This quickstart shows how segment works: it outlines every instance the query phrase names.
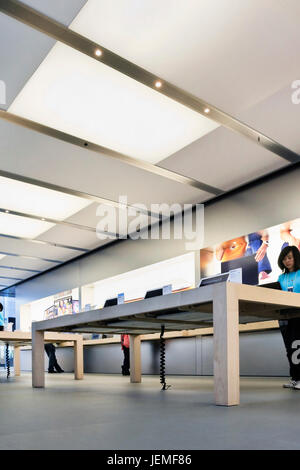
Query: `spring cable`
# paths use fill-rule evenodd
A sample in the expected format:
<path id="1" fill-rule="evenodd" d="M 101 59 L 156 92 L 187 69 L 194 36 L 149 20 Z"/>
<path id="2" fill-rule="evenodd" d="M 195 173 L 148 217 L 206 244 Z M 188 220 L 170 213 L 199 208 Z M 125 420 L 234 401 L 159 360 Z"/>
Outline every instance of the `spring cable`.
<path id="1" fill-rule="evenodd" d="M 6 343 L 6 362 L 7 374 L 7 378 L 9 378 L 10 374 L 10 368 L 9 351 L 9 345 L 10 344 Z"/>
<path id="2" fill-rule="evenodd" d="M 166 390 L 172 386 L 166 384 L 165 375 L 165 340 L 164 336 L 165 326 L 161 324 L 160 344 L 160 382 L 162 385 L 162 389 L 160 390 Z"/>

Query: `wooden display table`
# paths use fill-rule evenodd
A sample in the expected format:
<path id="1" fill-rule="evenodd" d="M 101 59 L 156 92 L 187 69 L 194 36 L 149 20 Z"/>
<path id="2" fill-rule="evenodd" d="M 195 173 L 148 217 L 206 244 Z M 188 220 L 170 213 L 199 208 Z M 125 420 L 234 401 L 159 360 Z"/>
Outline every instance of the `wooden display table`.
<path id="1" fill-rule="evenodd" d="M 74 371 L 75 379 L 79 380 L 83 379 L 83 340 L 82 335 L 76 334 L 69 334 L 63 333 L 51 332 L 45 334 L 44 342 L 53 343 L 57 343 L 63 346 L 74 346 Z M 14 331 L 15 332 L 5 331 L 0 331 L 0 342 L 14 346 L 14 370 L 15 376 L 20 376 L 20 347 L 32 343 L 32 336 L 30 332 Z M 43 364 L 44 364 L 44 348 L 40 353 Z"/>
<path id="2" fill-rule="evenodd" d="M 262 321 L 291 318 L 300 315 L 300 294 L 286 292 L 260 287 L 225 282 L 181 292 L 95 310 L 72 315 L 67 315 L 53 319 L 32 323 L 33 369 L 33 387 L 44 387 L 44 370 L 41 352 L 44 347 L 44 333 L 47 331 L 115 333 L 129 333 L 131 342 L 130 353 L 131 368 L 130 375 L 131 382 L 141 382 L 141 335 L 160 331 L 162 324 L 169 331 L 214 327 L 214 360 L 215 400 L 216 404 L 230 406 L 239 404 L 240 400 L 239 371 L 239 323 L 255 323 Z"/>

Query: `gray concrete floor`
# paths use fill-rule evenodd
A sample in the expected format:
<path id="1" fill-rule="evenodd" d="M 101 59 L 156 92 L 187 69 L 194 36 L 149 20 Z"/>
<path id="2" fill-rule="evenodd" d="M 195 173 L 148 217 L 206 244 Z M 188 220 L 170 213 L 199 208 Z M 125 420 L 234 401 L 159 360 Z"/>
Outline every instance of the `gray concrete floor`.
<path id="1" fill-rule="evenodd" d="M 20 377 L 11 377 L 7 381 L 3 371 L 0 376 L 0 449 L 102 449 L 113 450 L 136 449 L 174 450 L 207 449 L 299 449 L 300 407 L 300 392 L 283 389 L 284 378 L 241 378 L 241 405 L 236 407 L 216 407 L 213 401 L 213 377 L 190 377 L 168 376 L 166 381 L 173 386 L 167 392 L 160 391 L 159 376 L 144 376 L 142 384 L 130 384 L 127 376 L 86 374 L 83 381 L 74 381 L 72 374 L 46 375 L 46 389 L 31 389 L 31 374 L 24 374 Z"/>

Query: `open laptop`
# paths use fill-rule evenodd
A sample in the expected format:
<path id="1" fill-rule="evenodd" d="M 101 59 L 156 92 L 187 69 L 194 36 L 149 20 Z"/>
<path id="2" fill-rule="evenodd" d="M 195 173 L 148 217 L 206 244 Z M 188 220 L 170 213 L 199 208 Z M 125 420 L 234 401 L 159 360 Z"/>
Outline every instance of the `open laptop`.
<path id="1" fill-rule="evenodd" d="M 264 287 L 274 289 L 281 290 L 281 286 L 279 282 L 270 282 L 272 283 L 267 283 L 259 285 L 257 286 L 260 287 Z"/>
<path id="2" fill-rule="evenodd" d="M 118 299 L 116 296 L 115 298 L 107 299 L 104 304 L 104 308 L 106 307 L 113 306 L 118 304 Z"/>
<path id="3" fill-rule="evenodd" d="M 220 273 L 200 279 L 200 281 L 197 287 L 201 287 L 213 284 L 230 281 L 228 282 L 242 283 L 242 268 L 238 267 L 240 268 L 233 269 L 228 272 L 223 273 L 225 272 Z"/>

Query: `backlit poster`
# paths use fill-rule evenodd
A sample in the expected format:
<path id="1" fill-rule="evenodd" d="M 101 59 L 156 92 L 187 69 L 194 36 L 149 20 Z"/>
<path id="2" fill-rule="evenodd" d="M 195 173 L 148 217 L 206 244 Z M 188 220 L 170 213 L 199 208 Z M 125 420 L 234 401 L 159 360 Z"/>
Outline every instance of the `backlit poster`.
<path id="1" fill-rule="evenodd" d="M 277 263 L 278 258 L 281 251 L 284 247 L 293 245 L 300 249 L 300 218 L 245 235 L 237 236 L 236 238 L 222 242 L 216 245 L 200 250 L 201 277 L 206 277 L 220 273 L 227 272 L 232 269 L 242 268 L 242 273 L 243 283 L 254 285 L 277 281 L 278 277 L 281 273 Z"/>

